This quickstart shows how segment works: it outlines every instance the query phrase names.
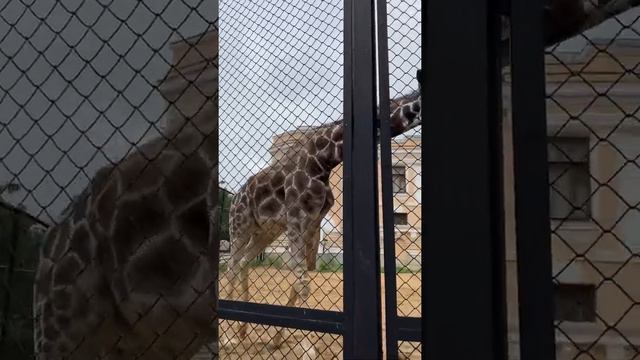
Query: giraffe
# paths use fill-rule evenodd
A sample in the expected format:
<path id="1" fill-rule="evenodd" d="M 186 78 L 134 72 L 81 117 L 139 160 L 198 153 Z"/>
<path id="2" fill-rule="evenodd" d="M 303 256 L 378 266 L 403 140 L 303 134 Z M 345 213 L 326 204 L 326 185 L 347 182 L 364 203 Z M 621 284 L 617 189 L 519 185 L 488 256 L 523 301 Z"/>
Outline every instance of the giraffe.
<path id="1" fill-rule="evenodd" d="M 69 204 L 54 226 L 50 227 L 45 233 L 34 285 L 34 342 L 37 359 L 189 359 L 205 345 L 217 342 L 216 297 L 211 294 L 212 288 L 217 295 L 218 247 L 217 238 L 218 154 L 217 131 L 218 100 L 216 95 L 201 106 L 198 114 L 177 125 L 169 124 L 163 135 L 150 140 L 119 162 L 100 168 L 86 189 Z"/>
<path id="2" fill-rule="evenodd" d="M 343 159 L 343 121 L 339 120 L 328 124 L 309 129 L 298 147 L 289 148 L 280 161 L 275 161 L 249 178 L 234 196 L 230 208 L 230 223 L 231 251 L 226 273 L 227 283 L 225 295 L 228 299 L 235 299 L 238 292 L 242 301 L 249 301 L 248 264 L 277 238 L 284 233 L 288 241 L 289 249 L 288 267 L 295 275 L 296 280 L 289 293 L 287 306 L 293 306 L 299 298 L 303 304 L 310 295 L 308 271 L 315 269 L 319 240 L 315 236 L 322 220 L 334 203 L 334 199 L 329 182 L 330 173 Z M 392 101 L 390 123 L 392 137 L 399 135 L 421 124 L 421 70 L 417 70 L 420 90 Z M 246 323 L 241 323 L 236 336 L 241 339 L 246 336 Z M 278 348 L 282 342 L 282 334 L 279 330 L 271 345 Z M 224 334 L 222 344 L 233 344 L 238 341 Z"/>

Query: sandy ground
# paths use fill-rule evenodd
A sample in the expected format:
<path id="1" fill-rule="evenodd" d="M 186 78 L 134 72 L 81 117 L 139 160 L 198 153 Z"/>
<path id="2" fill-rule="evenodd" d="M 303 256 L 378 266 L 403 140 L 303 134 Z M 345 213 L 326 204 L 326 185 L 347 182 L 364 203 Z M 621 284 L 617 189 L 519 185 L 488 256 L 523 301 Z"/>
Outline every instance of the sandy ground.
<path id="1" fill-rule="evenodd" d="M 248 324 L 248 334 L 239 343 L 220 347 L 220 359 L 342 359 L 342 337 L 337 335 L 305 332 L 285 329 L 283 335 L 285 342 L 279 349 L 273 349 L 270 342 L 279 328 Z M 250 293 L 252 302 L 285 305 L 293 278 L 288 271 L 269 268 L 255 268 L 250 271 Z M 312 293 L 308 303 L 304 307 L 338 311 L 342 310 L 342 273 L 321 273 L 311 272 Z M 398 274 L 397 281 L 399 290 L 397 294 L 399 314 L 405 316 L 420 316 L 421 296 L 421 274 Z M 421 348 L 419 343 L 402 342 L 400 346 L 400 359 L 421 359 Z M 220 323 L 220 333 L 222 338 L 225 334 L 235 334 L 239 323 L 224 321 Z M 221 298 L 224 298 L 226 281 L 222 275 L 220 281 Z M 304 351 L 309 348 L 310 343 L 314 348 L 310 351 Z M 315 352 L 315 357 L 304 356 Z"/>

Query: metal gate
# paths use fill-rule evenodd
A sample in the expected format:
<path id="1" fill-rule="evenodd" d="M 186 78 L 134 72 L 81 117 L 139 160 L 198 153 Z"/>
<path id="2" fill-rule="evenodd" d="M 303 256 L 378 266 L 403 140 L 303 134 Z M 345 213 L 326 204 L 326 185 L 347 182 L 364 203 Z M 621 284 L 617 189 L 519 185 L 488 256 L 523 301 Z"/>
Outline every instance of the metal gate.
<path id="1" fill-rule="evenodd" d="M 150 137 L 168 135 L 196 116 L 198 99 L 219 97 L 220 184 L 217 217 L 220 246 L 219 286 L 209 286 L 219 298 L 216 323 L 222 343 L 217 345 L 215 331 L 187 351 L 196 358 L 495 359 L 633 359 L 640 347 L 638 265 L 640 243 L 638 115 L 640 47 L 638 1 L 552 0 L 471 0 L 449 1 L 389 0 L 221 1 L 205 1 L 19 1 L 0 2 L 0 114 L 0 227 L 0 356 L 28 359 L 38 338 L 55 337 L 68 318 L 61 316 L 44 333 L 34 336 L 31 300 L 38 234 L 27 229 L 56 215 L 106 163 L 116 164 Z M 268 244 L 250 242 L 242 279 L 232 298 L 221 292 L 234 277 L 232 268 L 243 203 L 287 196 L 275 170 L 263 183 L 252 176 L 281 165 L 304 173 L 289 188 L 304 188 L 305 176 L 324 171 L 331 199 L 322 204 L 323 215 L 310 229 L 305 269 L 292 261 L 285 229 L 275 230 Z M 421 127 L 398 131 L 393 115 L 419 95 L 424 99 Z M 555 46 L 574 37 L 583 38 L 584 46 L 559 50 Z M 185 273 L 192 263 L 168 250 L 163 260 L 180 262 Z M 286 163 L 304 151 L 316 163 Z M 584 32 L 602 24 L 613 28 L 588 33 Z M 160 175 L 145 176 L 151 188 Z M 265 200 L 265 214 L 277 206 Z M 298 205 L 312 214 L 311 202 Z M 163 272 L 158 264 L 147 275 Z M 150 330 L 159 337 L 167 332 Z"/>
<path id="2" fill-rule="evenodd" d="M 320 243 L 315 268 L 310 272 L 311 296 L 304 304 L 288 304 L 288 295 L 293 282 L 291 272 L 285 265 L 288 260 L 286 237 L 281 236 L 263 250 L 249 270 L 249 293 L 245 299 L 226 297 L 223 291 L 228 281 L 221 272 L 219 309 L 221 338 L 229 337 L 220 348 L 221 357 L 310 358 L 380 358 L 384 352 L 390 357 L 421 358 L 421 266 L 421 168 L 419 128 L 390 139 L 390 116 L 404 96 L 417 96 L 419 88 L 418 70 L 421 66 L 421 2 L 415 1 L 335 1 L 274 2 L 220 2 L 221 179 L 235 192 L 243 193 L 246 179 L 264 169 L 271 169 L 286 162 L 287 151 L 302 151 L 314 132 L 337 120 L 344 120 L 344 164 L 333 169 L 330 181 L 335 202 L 327 214 L 319 233 Z M 290 329 L 284 335 L 284 342 L 274 349 L 269 343 L 284 329 Z M 247 123 L 245 119 L 259 119 L 261 123 Z M 249 330 L 241 329 L 241 323 L 249 323 Z M 393 201 L 400 207 L 394 210 Z"/>

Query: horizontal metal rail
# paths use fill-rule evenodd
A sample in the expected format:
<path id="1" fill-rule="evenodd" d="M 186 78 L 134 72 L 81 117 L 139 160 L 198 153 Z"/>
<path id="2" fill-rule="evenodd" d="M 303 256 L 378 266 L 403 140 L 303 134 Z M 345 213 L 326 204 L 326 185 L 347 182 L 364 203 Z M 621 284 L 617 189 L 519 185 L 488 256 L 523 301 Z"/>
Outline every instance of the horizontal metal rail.
<path id="1" fill-rule="evenodd" d="M 343 335 L 343 328 L 344 316 L 342 312 L 301 308 L 295 308 L 284 306 L 225 300 L 218 300 L 218 315 L 220 319 L 265 325 L 282 327 L 326 333 L 338 334 Z"/>
<path id="2" fill-rule="evenodd" d="M 422 325 L 421 323 L 422 319 L 418 317 L 397 317 L 397 340 L 401 341 L 422 342 Z"/>

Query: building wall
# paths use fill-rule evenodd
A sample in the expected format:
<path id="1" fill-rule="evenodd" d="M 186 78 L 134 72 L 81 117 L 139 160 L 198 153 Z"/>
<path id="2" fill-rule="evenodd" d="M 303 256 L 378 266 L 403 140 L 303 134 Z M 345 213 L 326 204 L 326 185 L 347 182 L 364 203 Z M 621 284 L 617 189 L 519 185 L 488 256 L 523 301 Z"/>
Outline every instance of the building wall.
<path id="1" fill-rule="evenodd" d="M 624 68 L 634 68 L 640 61 L 640 45 L 636 42 L 616 42 L 607 49 L 609 54 L 588 48 L 579 53 L 561 53 L 547 57 L 547 91 L 553 99 L 547 102 L 548 136 L 576 136 L 589 138 L 591 151 L 589 159 L 592 193 L 591 208 L 593 221 L 581 221 L 551 222 L 553 273 L 559 283 L 596 285 L 596 312 L 602 319 L 595 322 L 563 322 L 560 326 L 575 343 L 590 344 L 600 338 L 589 353 L 596 359 L 618 359 L 631 358 L 627 341 L 640 346 L 640 308 L 631 306 L 640 299 L 640 259 L 631 257 L 630 250 L 637 253 L 640 249 L 640 215 L 638 209 L 628 210 L 640 201 L 640 170 L 638 162 L 631 164 L 625 159 L 636 159 L 640 152 L 640 123 L 634 119 L 624 120 L 624 112 L 635 113 L 640 97 L 640 82 L 635 74 L 625 73 Z M 517 303 L 515 226 L 513 217 L 507 217 L 507 262 L 509 333 L 513 345 L 517 345 Z M 514 214 L 511 129 L 512 125 L 507 105 L 504 126 L 505 158 L 506 214 Z M 572 359 L 577 350 L 559 331 L 556 335 L 558 359 Z M 614 327 L 617 331 L 606 331 L 606 323 Z M 598 97 L 594 88 L 607 95 Z M 581 76 L 569 76 L 572 70 Z M 580 359 L 593 358 L 585 354 Z M 505 94 L 509 94 L 508 81 Z M 559 59 L 569 66 L 559 64 Z"/>

